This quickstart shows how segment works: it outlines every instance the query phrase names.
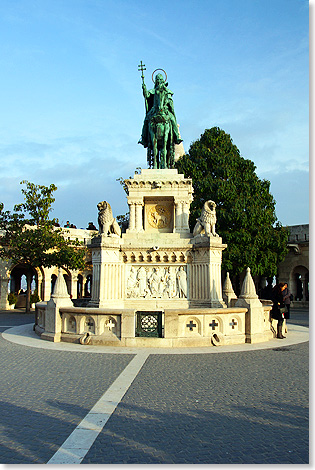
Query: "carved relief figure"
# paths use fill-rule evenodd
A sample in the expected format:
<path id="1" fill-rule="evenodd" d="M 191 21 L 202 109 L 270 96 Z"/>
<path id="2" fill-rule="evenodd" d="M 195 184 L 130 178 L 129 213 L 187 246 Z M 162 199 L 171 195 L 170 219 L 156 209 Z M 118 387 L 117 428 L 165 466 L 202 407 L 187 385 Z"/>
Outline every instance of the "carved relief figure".
<path id="1" fill-rule="evenodd" d="M 208 237 L 214 236 L 218 236 L 215 231 L 216 217 L 216 203 L 210 200 L 206 201 L 202 209 L 201 216 L 197 219 L 196 224 L 193 231 L 193 236 L 200 235 L 198 234 L 204 235 Z"/>
<path id="2" fill-rule="evenodd" d="M 155 267 L 157 268 L 153 268 L 153 271 L 149 279 L 149 285 L 151 293 L 154 297 L 159 297 L 163 291 L 162 287 L 163 279 L 161 275 L 159 267 Z"/>
<path id="3" fill-rule="evenodd" d="M 121 229 L 116 220 L 113 216 L 111 207 L 109 203 L 105 201 L 103 201 L 99 203 L 98 202 L 97 207 L 99 212 L 98 216 L 99 230 L 100 234 L 111 235 L 115 235 L 120 237 L 121 233 Z"/>
<path id="4" fill-rule="evenodd" d="M 162 298 L 166 299 L 181 298 L 187 298 L 187 277 L 185 269 L 182 265 L 177 272 L 175 267 L 168 266 L 164 268 L 156 267 L 148 268 L 141 265 L 138 269 L 133 266 L 131 266 L 130 270 L 126 277 L 126 296 L 129 298 Z"/>
<path id="5" fill-rule="evenodd" d="M 145 268 L 142 266 L 141 266 L 138 271 L 137 276 L 139 287 L 139 296 L 144 297 L 145 297 L 147 290 L 147 276 Z"/>
<path id="6" fill-rule="evenodd" d="M 176 295 L 176 277 L 175 272 L 170 268 L 172 267 L 168 267 L 166 272 L 165 279 L 165 293 L 166 297 L 171 298 L 175 297 Z"/>
<path id="7" fill-rule="evenodd" d="M 134 268 L 135 267 L 131 267 L 130 274 L 129 272 L 129 276 L 127 279 L 127 296 L 130 297 L 135 297 L 138 295 L 139 291 L 137 278 L 137 274 Z"/>
<path id="8" fill-rule="evenodd" d="M 160 204 L 157 204 L 149 210 L 148 215 L 148 221 L 151 226 L 155 228 L 164 228 L 168 226 L 170 222 L 171 218 L 171 216 L 169 208 Z"/>
<path id="9" fill-rule="evenodd" d="M 177 278 L 179 294 L 179 297 L 182 298 L 184 297 L 187 298 L 187 276 L 183 266 L 181 266 L 178 271 L 177 274 Z"/>

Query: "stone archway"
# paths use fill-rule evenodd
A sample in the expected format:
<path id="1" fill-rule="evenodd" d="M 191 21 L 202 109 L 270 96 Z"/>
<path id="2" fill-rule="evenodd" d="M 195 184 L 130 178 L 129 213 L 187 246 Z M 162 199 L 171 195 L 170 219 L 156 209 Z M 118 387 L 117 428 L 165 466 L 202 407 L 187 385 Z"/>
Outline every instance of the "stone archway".
<path id="1" fill-rule="evenodd" d="M 10 273 L 9 290 L 10 293 L 14 293 L 17 297 L 16 308 L 26 308 L 26 295 L 27 285 L 26 281 L 29 270 L 29 266 L 24 264 L 17 264 L 12 268 Z M 38 273 L 35 268 L 31 267 L 31 273 L 32 277 L 31 284 L 31 293 L 36 290 L 38 293 Z"/>
<path id="2" fill-rule="evenodd" d="M 293 295 L 294 300 L 304 302 L 309 301 L 309 270 L 304 266 L 301 265 L 294 267 L 290 275 L 290 281 L 291 291 Z"/>
<path id="3" fill-rule="evenodd" d="M 25 275 L 25 284 L 26 282 L 26 278 L 28 270 L 28 266 L 21 264 L 17 264 L 11 269 L 10 276 L 10 286 L 9 288 L 10 292 L 14 293 L 18 295 L 22 288 L 22 280 Z M 34 291 L 36 288 L 38 291 L 38 274 L 35 268 L 32 268 L 32 283 L 31 285 Z M 23 291 L 25 286 L 23 283 Z"/>

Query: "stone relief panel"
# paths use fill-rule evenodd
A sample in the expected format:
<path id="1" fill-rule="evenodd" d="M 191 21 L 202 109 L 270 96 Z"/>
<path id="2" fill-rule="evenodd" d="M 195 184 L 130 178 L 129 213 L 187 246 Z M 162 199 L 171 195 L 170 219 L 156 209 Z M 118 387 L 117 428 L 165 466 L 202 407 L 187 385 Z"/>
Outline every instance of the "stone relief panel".
<path id="1" fill-rule="evenodd" d="M 157 231 L 170 233 L 173 229 L 173 203 L 170 201 L 164 201 L 145 201 L 145 230 L 151 232 Z"/>
<path id="2" fill-rule="evenodd" d="M 158 298 L 162 299 L 187 298 L 187 277 L 186 266 L 181 266 L 177 267 L 171 266 L 153 266 L 155 267 L 147 266 L 128 266 L 126 269 L 126 298 L 140 298 L 149 299 Z"/>
<path id="3" fill-rule="evenodd" d="M 170 224 L 171 219 L 171 215 L 170 208 L 162 205 L 161 204 L 157 204 L 149 209 L 148 212 L 148 222 L 151 227 L 160 229 L 168 227 Z"/>

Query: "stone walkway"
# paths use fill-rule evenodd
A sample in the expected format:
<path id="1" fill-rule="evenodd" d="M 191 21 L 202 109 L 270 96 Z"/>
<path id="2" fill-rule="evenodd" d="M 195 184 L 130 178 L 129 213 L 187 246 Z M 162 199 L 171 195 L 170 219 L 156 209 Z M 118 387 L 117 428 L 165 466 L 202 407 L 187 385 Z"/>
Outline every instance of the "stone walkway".
<path id="1" fill-rule="evenodd" d="M 15 312 L 0 312 L 0 351 L 2 362 L 0 373 L 0 463 L 7 464 L 57 463 L 108 464 L 195 464 L 239 464 L 297 464 L 308 463 L 308 341 L 308 312 L 293 312 L 286 340 L 273 340 L 265 344 L 269 348 L 263 349 L 249 345 L 206 349 L 173 351 L 137 349 L 116 352 L 116 348 L 104 348 L 45 342 L 33 335 L 31 324 L 34 316 Z"/>

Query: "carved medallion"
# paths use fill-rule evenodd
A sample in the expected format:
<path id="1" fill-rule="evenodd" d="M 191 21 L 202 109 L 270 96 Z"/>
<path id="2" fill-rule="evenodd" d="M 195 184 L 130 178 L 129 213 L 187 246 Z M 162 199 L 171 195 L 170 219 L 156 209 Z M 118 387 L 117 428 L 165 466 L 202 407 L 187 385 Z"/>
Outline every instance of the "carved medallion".
<path id="1" fill-rule="evenodd" d="M 169 208 L 163 205 L 159 204 L 158 204 L 151 207 L 148 212 L 148 221 L 149 223 L 152 227 L 160 229 L 168 227 L 170 225 L 171 217 L 171 213 Z"/>

